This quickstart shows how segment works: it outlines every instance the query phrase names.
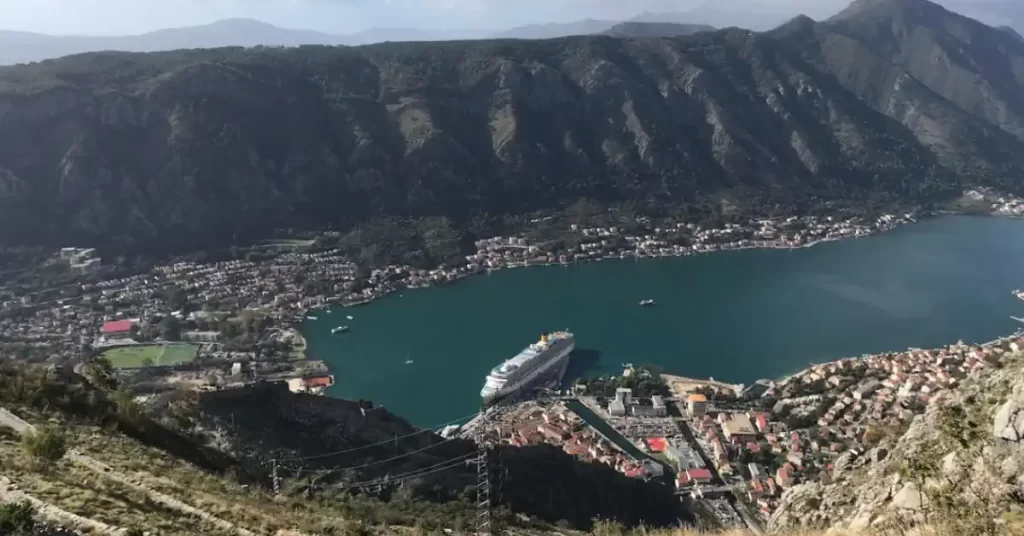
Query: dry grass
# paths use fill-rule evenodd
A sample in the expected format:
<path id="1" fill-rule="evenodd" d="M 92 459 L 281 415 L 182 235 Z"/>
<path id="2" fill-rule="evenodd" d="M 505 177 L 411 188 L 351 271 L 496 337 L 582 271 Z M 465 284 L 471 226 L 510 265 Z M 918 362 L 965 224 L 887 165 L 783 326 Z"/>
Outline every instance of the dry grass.
<path id="1" fill-rule="evenodd" d="M 260 490 L 246 487 L 229 478 L 210 474 L 116 433 L 92 426 L 70 426 L 69 446 L 110 466 L 113 471 L 151 490 L 165 494 L 257 534 L 274 534 L 289 530 L 307 534 L 323 533 L 325 526 L 344 527 L 345 523 L 337 514 L 316 502 L 287 498 L 276 498 Z M 155 502 L 145 491 L 115 481 L 95 471 L 66 459 L 45 471 L 34 470 L 23 454 L 17 437 L 7 436 L 0 440 L 0 474 L 8 477 L 23 491 L 66 511 L 116 526 L 128 528 L 136 527 L 160 535 L 219 535 L 228 533 L 198 518 Z"/>
<path id="2" fill-rule="evenodd" d="M 256 488 L 243 486 L 232 479 L 210 474 L 159 451 L 119 435 L 107 434 L 97 428 L 79 427 L 76 447 L 85 454 L 101 460 L 116 470 L 151 489 L 175 498 L 239 526 L 260 534 L 273 534 L 279 531 L 292 530 L 308 533 L 319 532 L 325 523 L 341 524 L 336 514 L 314 502 L 272 496 Z"/>
<path id="3" fill-rule="evenodd" d="M 0 444 L 0 457 L 3 461 L 0 471 L 27 493 L 66 511 L 112 525 L 127 528 L 138 527 L 166 535 L 224 534 L 202 521 L 165 508 L 150 501 L 146 495 L 126 486 L 99 476 L 89 470 L 65 459 L 44 471 L 32 470 L 28 460 L 21 452 L 19 443 L 5 439 Z"/>

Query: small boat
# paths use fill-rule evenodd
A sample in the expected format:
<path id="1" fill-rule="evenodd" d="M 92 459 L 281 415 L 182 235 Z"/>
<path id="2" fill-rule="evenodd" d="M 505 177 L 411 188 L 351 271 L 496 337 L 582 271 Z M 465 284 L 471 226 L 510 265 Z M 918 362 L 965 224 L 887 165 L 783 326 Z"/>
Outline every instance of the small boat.
<path id="1" fill-rule="evenodd" d="M 650 306 L 655 304 L 655 300 L 651 299 L 644 299 L 639 302 L 640 307 L 641 306 Z"/>
<path id="2" fill-rule="evenodd" d="M 308 320 L 312 320 L 314 321 L 318 319 L 316 316 L 307 316 L 306 319 Z"/>
<path id="3" fill-rule="evenodd" d="M 405 362 L 406 365 L 412 364 L 415 362 L 411 359 L 407 359 Z"/>
<path id="4" fill-rule="evenodd" d="M 331 334 L 334 334 L 344 332 L 348 330 L 350 328 L 347 326 L 339 326 L 337 327 L 336 327 L 331 330 Z"/>
<path id="5" fill-rule="evenodd" d="M 348 320 L 352 320 L 355 318 L 351 315 L 347 315 L 346 317 Z"/>

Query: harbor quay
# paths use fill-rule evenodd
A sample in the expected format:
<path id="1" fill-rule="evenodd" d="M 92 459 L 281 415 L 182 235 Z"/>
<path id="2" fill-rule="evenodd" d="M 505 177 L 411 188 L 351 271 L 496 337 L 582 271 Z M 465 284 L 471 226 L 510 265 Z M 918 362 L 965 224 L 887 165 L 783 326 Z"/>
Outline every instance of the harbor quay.
<path id="1" fill-rule="evenodd" d="M 879 440 L 884 433 L 905 428 L 914 416 L 924 411 L 929 401 L 973 375 L 983 374 L 1005 355 L 1024 351 L 1024 334 L 1018 333 L 981 344 L 956 343 L 945 347 L 880 353 L 814 365 L 783 379 L 738 386 L 686 378 L 689 391 L 678 390 L 684 384 L 678 381 L 670 396 L 650 395 L 611 383 L 629 384 L 627 377 L 650 373 L 641 368 L 626 368 L 620 376 L 581 382 L 572 391 L 515 404 L 485 415 L 480 424 L 488 441 L 516 446 L 549 443 L 582 460 L 608 464 L 629 477 L 672 483 L 678 494 L 697 500 L 716 500 L 709 508 L 725 526 L 733 526 L 749 512 L 765 521 L 777 506 L 782 491 L 801 482 L 833 475 Z M 655 375 L 666 391 L 678 376 Z M 606 390 L 601 395 L 585 392 L 594 385 Z M 736 504 L 735 510 L 727 503 L 713 498 L 726 496 Z"/>

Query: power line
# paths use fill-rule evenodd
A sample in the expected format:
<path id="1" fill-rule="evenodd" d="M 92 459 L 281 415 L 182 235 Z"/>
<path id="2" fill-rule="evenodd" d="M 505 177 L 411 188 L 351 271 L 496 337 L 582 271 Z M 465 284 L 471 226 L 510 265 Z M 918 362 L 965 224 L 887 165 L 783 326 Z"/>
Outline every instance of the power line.
<path id="1" fill-rule="evenodd" d="M 342 454 L 358 451 L 388 443 L 392 443 L 406 438 L 425 433 L 432 432 L 439 428 L 450 425 L 463 420 L 477 416 L 480 413 L 475 413 L 460 417 L 439 425 L 422 429 L 402 436 L 396 437 L 375 443 L 353 448 L 333 452 L 301 457 L 276 458 L 279 461 L 298 461 L 319 459 Z"/>
<path id="2" fill-rule="evenodd" d="M 366 463 L 361 465 L 346 467 L 340 467 L 327 470 L 330 472 L 361 469 L 367 467 L 396 460 L 415 454 L 422 452 L 429 449 L 455 440 L 457 438 L 450 438 L 413 451 L 394 456 L 389 458 Z M 295 471 L 299 473 L 306 472 L 320 472 L 315 469 L 299 469 Z"/>
<path id="3" fill-rule="evenodd" d="M 431 474 L 456 467 L 472 457 L 477 456 L 477 452 L 472 452 L 428 467 L 393 476 L 383 477 L 370 480 L 342 485 L 340 489 L 345 490 L 358 487 L 364 487 L 369 485 L 387 483 L 394 483 Z"/>

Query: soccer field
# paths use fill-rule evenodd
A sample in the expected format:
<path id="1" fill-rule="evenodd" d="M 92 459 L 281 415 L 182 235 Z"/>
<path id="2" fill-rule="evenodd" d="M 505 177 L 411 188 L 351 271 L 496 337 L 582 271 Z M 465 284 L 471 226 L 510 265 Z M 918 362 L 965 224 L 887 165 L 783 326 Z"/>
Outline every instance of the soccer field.
<path id="1" fill-rule="evenodd" d="M 115 368 L 124 369 L 140 368 L 144 366 L 170 366 L 193 361 L 196 357 L 199 346 L 192 344 L 174 344 L 172 345 L 145 345 L 118 347 L 107 350 L 102 355 L 108 359 Z"/>

